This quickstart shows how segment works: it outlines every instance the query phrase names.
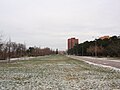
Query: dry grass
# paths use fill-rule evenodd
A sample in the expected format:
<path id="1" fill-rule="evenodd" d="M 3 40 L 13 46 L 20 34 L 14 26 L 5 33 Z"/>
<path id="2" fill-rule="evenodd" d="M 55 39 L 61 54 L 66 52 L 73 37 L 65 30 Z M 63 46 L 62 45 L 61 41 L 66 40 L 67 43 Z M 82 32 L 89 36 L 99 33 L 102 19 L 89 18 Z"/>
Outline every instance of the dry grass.
<path id="1" fill-rule="evenodd" d="M 29 60 L 23 61 L 19 61 L 8 64 L 4 63 L 0 63 L 0 90 L 80 90 L 78 89 L 85 90 L 90 90 L 88 89 L 97 90 L 105 90 L 120 89 L 120 72 L 119 72 L 106 68 L 99 67 L 87 64 L 85 62 L 72 59 L 65 56 L 55 55 L 51 56 L 48 56 L 36 58 Z"/>

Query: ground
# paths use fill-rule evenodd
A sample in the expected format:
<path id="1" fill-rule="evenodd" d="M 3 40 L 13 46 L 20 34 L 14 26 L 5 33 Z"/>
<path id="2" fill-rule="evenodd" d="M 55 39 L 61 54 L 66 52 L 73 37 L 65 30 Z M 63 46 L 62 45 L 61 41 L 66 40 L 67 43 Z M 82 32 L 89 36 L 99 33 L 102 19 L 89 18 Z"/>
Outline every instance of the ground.
<path id="1" fill-rule="evenodd" d="M 101 67 L 88 64 L 82 61 L 73 59 L 65 56 L 59 55 L 52 55 L 50 56 L 43 56 L 35 58 L 31 58 L 31 60 L 20 60 L 9 63 L 0 63 L 0 90 L 91 90 L 89 89 L 96 90 L 107 90 L 120 89 L 120 72 L 112 69 L 106 68 Z"/>
<path id="2" fill-rule="evenodd" d="M 96 65 L 104 67 L 108 67 L 113 69 L 118 70 L 120 71 L 120 59 L 110 58 L 105 58 L 93 57 L 83 56 L 79 56 L 69 55 L 68 57 L 79 60 L 81 60 L 90 64 Z"/>

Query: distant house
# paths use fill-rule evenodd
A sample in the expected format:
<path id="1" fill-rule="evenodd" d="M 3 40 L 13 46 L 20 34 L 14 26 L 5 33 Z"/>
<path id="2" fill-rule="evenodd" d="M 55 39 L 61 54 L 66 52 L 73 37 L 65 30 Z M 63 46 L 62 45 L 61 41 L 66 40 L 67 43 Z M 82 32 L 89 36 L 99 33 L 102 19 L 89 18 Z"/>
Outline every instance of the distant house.
<path id="1" fill-rule="evenodd" d="M 111 37 L 109 36 L 103 36 L 99 38 L 103 40 L 105 39 L 109 39 Z"/>

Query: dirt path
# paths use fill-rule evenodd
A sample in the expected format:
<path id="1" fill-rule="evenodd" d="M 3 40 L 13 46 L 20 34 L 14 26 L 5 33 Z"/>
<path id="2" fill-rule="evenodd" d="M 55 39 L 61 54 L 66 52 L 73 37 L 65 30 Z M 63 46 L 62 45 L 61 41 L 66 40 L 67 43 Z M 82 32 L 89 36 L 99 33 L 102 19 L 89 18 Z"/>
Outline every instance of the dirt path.
<path id="1" fill-rule="evenodd" d="M 33 58 L 37 58 L 35 57 L 22 57 L 20 58 L 12 58 L 11 57 L 10 62 L 21 60 L 29 60 Z M 8 59 L 4 60 L 0 60 L 0 63 L 5 63 L 9 61 Z"/>
<path id="2" fill-rule="evenodd" d="M 89 63 L 90 61 L 90 63 L 99 65 L 111 67 L 115 68 L 120 69 L 120 61 L 118 60 L 119 61 L 115 60 L 116 61 L 112 60 L 107 60 L 109 59 L 105 60 L 104 60 L 97 58 L 84 57 L 78 56 L 68 56 L 68 57 L 80 60 L 84 61 Z"/>

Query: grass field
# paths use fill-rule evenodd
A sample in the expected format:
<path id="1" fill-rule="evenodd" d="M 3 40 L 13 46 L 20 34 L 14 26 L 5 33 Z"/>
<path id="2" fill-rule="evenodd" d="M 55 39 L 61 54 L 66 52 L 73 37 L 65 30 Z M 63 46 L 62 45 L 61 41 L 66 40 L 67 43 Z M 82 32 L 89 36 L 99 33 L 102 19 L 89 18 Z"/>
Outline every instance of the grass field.
<path id="1" fill-rule="evenodd" d="M 69 58 L 65 56 L 57 55 L 52 55 L 50 56 L 43 56 L 32 59 L 31 60 L 17 61 L 9 63 L 0 63 L 0 90 L 91 90 L 89 89 L 98 90 L 107 90 L 120 89 L 120 72 L 112 70 L 113 69 L 104 68 L 91 65 L 88 64 L 83 62 L 84 61 L 80 61 Z"/>

